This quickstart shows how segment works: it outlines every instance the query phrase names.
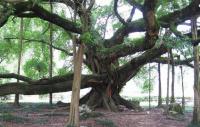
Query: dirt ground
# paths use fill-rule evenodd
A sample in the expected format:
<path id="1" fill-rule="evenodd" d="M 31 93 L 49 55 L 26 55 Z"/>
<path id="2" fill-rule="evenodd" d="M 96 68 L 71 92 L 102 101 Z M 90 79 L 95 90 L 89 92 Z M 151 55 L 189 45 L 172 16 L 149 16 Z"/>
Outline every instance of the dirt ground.
<path id="1" fill-rule="evenodd" d="M 84 127 L 187 127 L 187 126 L 191 119 L 192 115 L 191 113 L 186 113 L 184 117 L 178 118 L 170 117 L 163 114 L 163 110 L 161 109 L 153 109 L 150 111 L 144 111 L 138 112 L 129 110 L 121 112 L 113 113 L 115 112 L 110 112 L 103 110 L 99 109 L 94 112 L 102 113 L 101 114 L 101 115 L 97 117 L 91 117 L 83 120 L 82 118 L 81 122 L 81 126 Z M 40 107 L 33 107 L 29 108 L 23 107 L 13 109 L 12 107 L 2 107 L 0 108 L 1 112 L 0 127 L 66 127 L 67 120 L 68 116 L 68 109 L 66 108 L 53 107 L 51 108 L 43 106 L 42 108 Z M 4 109 L 7 108 L 9 109 Z"/>

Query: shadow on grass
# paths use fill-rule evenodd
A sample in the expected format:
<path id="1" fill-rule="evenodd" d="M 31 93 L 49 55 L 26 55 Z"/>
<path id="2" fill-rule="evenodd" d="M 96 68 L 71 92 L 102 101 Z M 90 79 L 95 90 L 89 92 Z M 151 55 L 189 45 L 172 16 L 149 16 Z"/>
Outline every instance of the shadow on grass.
<path id="1" fill-rule="evenodd" d="M 8 122 L 21 123 L 29 122 L 30 120 L 27 118 L 22 117 L 13 115 L 9 113 L 2 113 L 0 116 L 0 121 Z"/>
<path id="2" fill-rule="evenodd" d="M 105 127 L 117 127 L 112 120 L 106 119 L 96 119 L 96 121 L 95 119 L 96 123 Z"/>
<path id="3" fill-rule="evenodd" d="M 198 124 L 194 124 L 190 123 L 187 127 L 200 127 L 200 123 Z"/>
<path id="4" fill-rule="evenodd" d="M 26 113 L 37 112 L 43 111 L 45 109 L 54 109 L 57 107 L 54 105 L 50 105 L 47 103 L 22 103 L 21 102 L 20 107 L 14 107 L 12 103 L 0 103 L 0 113 L 7 113 L 19 111 L 26 112 Z"/>

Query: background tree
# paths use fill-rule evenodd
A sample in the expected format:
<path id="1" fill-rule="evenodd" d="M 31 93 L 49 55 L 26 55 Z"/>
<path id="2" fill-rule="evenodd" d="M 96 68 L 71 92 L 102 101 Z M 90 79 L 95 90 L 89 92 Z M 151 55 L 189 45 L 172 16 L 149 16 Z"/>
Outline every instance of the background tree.
<path id="1" fill-rule="evenodd" d="M 162 90 L 161 77 L 161 70 L 160 63 L 158 63 L 158 86 L 159 84 L 158 91 L 158 106 L 159 108 L 162 104 Z"/>
<path id="2" fill-rule="evenodd" d="M 52 23 L 49 23 L 49 45 L 50 43 L 49 48 L 49 58 L 50 56 L 49 61 L 50 59 L 49 64 L 49 77 L 52 78 L 53 68 L 53 46 L 52 48 L 53 42 L 53 34 Z M 49 96 L 49 104 L 52 105 L 53 97 L 53 95 L 50 91 Z M 53 7 L 51 1 L 50 3 L 50 10 L 51 14 L 53 11 Z"/>
<path id="3" fill-rule="evenodd" d="M 167 76 L 167 89 L 166 102 L 167 107 L 169 104 L 169 85 L 170 71 L 170 54 L 168 49 L 168 63 Z"/>
<path id="4" fill-rule="evenodd" d="M 19 45 L 18 60 L 18 65 L 17 74 L 20 75 L 21 64 L 22 58 L 23 43 L 23 26 L 24 28 L 23 22 L 23 18 L 21 18 L 20 25 L 20 32 Z M 19 94 L 17 94 L 19 93 L 15 94 L 15 98 L 14 103 L 15 106 L 19 106 Z M 17 79 L 18 84 L 19 83 L 19 79 Z"/>
<path id="5" fill-rule="evenodd" d="M 171 90 L 171 96 L 170 103 L 174 103 L 175 102 L 174 91 L 175 93 L 174 89 L 175 85 L 174 87 L 175 81 L 175 69 L 174 62 L 174 58 L 173 54 L 172 49 L 168 50 L 170 51 L 169 54 L 170 52 L 170 56 L 172 71 L 172 77 Z"/>

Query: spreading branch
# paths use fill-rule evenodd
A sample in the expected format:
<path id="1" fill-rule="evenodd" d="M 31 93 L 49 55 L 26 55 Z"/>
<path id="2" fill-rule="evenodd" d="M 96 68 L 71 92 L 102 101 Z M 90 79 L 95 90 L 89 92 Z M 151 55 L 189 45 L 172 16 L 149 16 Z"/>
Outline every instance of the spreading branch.
<path id="1" fill-rule="evenodd" d="M 174 64 L 175 66 L 184 65 L 188 66 L 193 68 L 194 66 L 190 63 L 194 60 L 193 56 L 192 58 L 188 58 L 183 60 L 176 59 L 174 60 Z M 169 64 L 172 64 L 171 60 L 169 58 L 161 57 L 159 58 L 154 59 L 150 62 L 162 63 L 163 64 L 168 64 L 169 61 Z"/>
<path id="2" fill-rule="evenodd" d="M 30 83 L 34 81 L 30 78 L 20 75 L 13 73 L 8 73 L 6 74 L 0 74 L 0 78 L 13 78 L 26 82 Z"/>
<path id="3" fill-rule="evenodd" d="M 64 92 L 71 91 L 73 78 L 73 74 L 66 74 L 68 75 L 58 76 L 53 77 L 50 79 L 43 79 L 37 80 L 33 82 L 29 83 L 25 82 L 21 82 L 17 83 L 18 82 L 11 83 L 0 84 L 0 96 L 8 95 L 11 94 L 15 94 L 34 95 L 43 94 L 60 92 Z M 98 86 L 103 84 L 103 78 L 105 78 L 104 76 L 92 75 L 82 75 L 81 84 L 81 89 L 85 88 Z M 13 77 L 14 79 L 14 76 Z"/>
<path id="4" fill-rule="evenodd" d="M 120 22 L 125 25 L 126 23 L 124 19 L 122 18 L 118 12 L 117 7 L 118 9 L 118 0 L 114 0 L 114 12 Z"/>
<path id="5" fill-rule="evenodd" d="M 37 17 L 50 22 L 58 26 L 59 26 L 67 31 L 72 31 L 70 32 L 79 33 L 79 35 L 82 31 L 81 28 L 77 27 L 77 25 L 73 22 L 68 20 L 61 17 L 56 14 L 50 12 L 35 3 L 29 2 L 20 2 L 13 5 L 14 9 L 15 7 L 14 15 L 18 16 L 19 14 L 22 17 L 24 12 L 31 12 L 29 11 L 33 12 L 31 14 L 35 16 L 37 16 Z M 5 13 L 2 17 L 6 17 Z M 28 17 L 28 14 L 25 15 Z"/>

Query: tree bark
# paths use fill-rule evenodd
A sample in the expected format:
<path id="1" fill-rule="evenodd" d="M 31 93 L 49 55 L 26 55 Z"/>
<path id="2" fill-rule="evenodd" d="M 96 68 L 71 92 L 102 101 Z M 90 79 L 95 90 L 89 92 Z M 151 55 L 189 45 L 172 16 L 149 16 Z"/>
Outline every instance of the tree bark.
<path id="1" fill-rule="evenodd" d="M 75 60 L 74 77 L 72 89 L 72 94 L 70 108 L 70 112 L 68 124 L 69 125 L 76 127 L 79 127 L 80 126 L 79 119 L 79 104 L 80 92 L 81 76 L 81 71 L 83 59 L 84 48 L 83 44 L 80 44 L 78 48 L 77 54 L 75 56 Z"/>
<path id="2" fill-rule="evenodd" d="M 176 91 L 174 91 L 175 77 L 175 72 L 174 59 L 172 49 L 170 49 L 170 57 L 172 69 L 172 77 L 171 90 L 171 96 L 170 103 L 174 103 L 175 101 L 174 92 Z"/>
<path id="3" fill-rule="evenodd" d="M 159 84 L 158 91 L 158 106 L 159 108 L 162 104 L 162 90 L 161 77 L 161 72 L 160 63 L 158 63 L 158 80 Z"/>
<path id="4" fill-rule="evenodd" d="M 194 103 L 193 116 L 192 123 L 195 124 L 200 124 L 200 91 L 199 76 L 199 49 L 198 45 L 196 45 L 193 47 L 194 61 Z M 197 26 L 196 22 L 197 18 L 195 16 L 191 21 L 191 27 L 192 35 L 192 39 L 195 40 L 197 39 Z"/>
<path id="5" fill-rule="evenodd" d="M 21 63 L 22 56 L 23 42 L 23 18 L 21 18 L 20 25 L 20 32 L 19 47 L 18 62 L 18 69 L 17 74 L 20 75 Z M 19 93 L 15 94 L 15 98 L 14 103 L 15 106 L 20 106 L 19 101 L 19 94 L 17 94 Z M 19 80 L 16 81 L 19 83 Z"/>

